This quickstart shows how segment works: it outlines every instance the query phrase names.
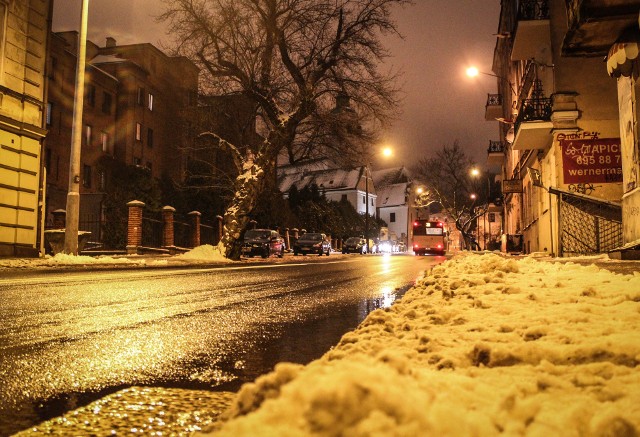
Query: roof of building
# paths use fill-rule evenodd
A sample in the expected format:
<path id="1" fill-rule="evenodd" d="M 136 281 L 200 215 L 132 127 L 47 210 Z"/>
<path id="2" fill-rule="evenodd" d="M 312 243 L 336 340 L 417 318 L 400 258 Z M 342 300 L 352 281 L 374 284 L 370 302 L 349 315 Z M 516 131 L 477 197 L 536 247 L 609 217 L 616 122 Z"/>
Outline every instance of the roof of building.
<path id="1" fill-rule="evenodd" d="M 377 206 L 381 208 L 406 205 L 407 201 L 407 183 L 398 183 L 400 184 L 395 184 L 383 186 L 377 189 Z"/>
<path id="2" fill-rule="evenodd" d="M 379 188 L 383 187 L 387 185 L 398 184 L 403 183 L 405 184 L 411 182 L 412 179 L 407 169 L 403 166 L 401 167 L 396 167 L 385 169 L 377 170 L 372 172 L 372 177 L 375 185 Z"/>
<path id="3" fill-rule="evenodd" d="M 279 177 L 279 188 L 281 192 L 286 193 L 294 186 L 299 190 L 313 185 L 317 185 L 319 189 L 327 191 L 332 190 L 356 189 L 359 181 L 362 169 L 358 168 L 349 170 L 337 169 L 309 170 L 303 168 L 297 172 L 289 171 Z"/>

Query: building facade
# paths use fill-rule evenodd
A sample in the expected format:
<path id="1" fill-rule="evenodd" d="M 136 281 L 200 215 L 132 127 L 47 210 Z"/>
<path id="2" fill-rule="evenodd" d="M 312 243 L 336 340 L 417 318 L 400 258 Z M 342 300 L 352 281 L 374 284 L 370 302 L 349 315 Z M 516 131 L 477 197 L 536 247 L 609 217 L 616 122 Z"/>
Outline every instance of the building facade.
<path id="1" fill-rule="evenodd" d="M 193 132 L 187 128 L 184 117 L 188 108 L 197 105 L 198 68 L 184 57 L 170 57 L 149 43 L 119 46 L 113 38 L 107 38 L 105 46 L 101 47 L 91 42 L 87 42 L 87 58 L 82 128 L 81 160 L 80 223 L 87 222 L 99 223 L 105 220 L 102 204 L 111 177 L 104 162 L 112 161 L 146 170 L 153 179 L 165 176 L 178 181 L 184 180 L 188 148 L 193 142 Z M 47 218 L 51 226 L 54 211 L 65 209 L 68 186 L 68 177 L 78 39 L 77 31 L 53 33 L 50 56 L 49 93 L 45 166 L 47 170 Z"/>
<path id="2" fill-rule="evenodd" d="M 386 222 L 392 240 L 404 243 L 405 247 L 409 247 L 413 226 L 413 221 L 419 217 L 420 211 L 428 216 L 428 208 L 421 208 L 416 201 L 416 191 L 417 185 L 410 176 L 406 168 L 400 167 L 374 171 L 373 178 L 377 191 L 377 212 L 378 218 Z"/>
<path id="3" fill-rule="evenodd" d="M 568 25 L 568 2 L 561 0 L 503 0 L 492 69 L 495 74 L 499 94 L 489 95 L 485 114 L 487 120 L 498 121 L 500 140 L 491 143 L 488 150 L 489 164 L 500 164 L 504 204 L 503 243 L 522 239 L 522 252 L 545 252 L 563 255 L 604 252 L 623 244 L 620 229 L 620 207 L 623 195 L 623 179 L 620 134 L 615 86 L 603 67 L 602 58 L 565 56 L 562 49 L 570 32 Z"/>
<path id="4" fill-rule="evenodd" d="M 640 154 L 638 124 L 640 114 L 637 108 L 637 102 L 640 91 L 638 80 L 640 66 L 638 62 L 640 34 L 639 23 L 640 0 L 582 0 L 569 3 L 567 7 L 568 30 L 561 50 L 565 56 L 586 56 L 598 59 L 606 58 L 606 70 L 617 88 L 612 94 L 617 97 L 618 107 L 622 170 L 622 204 L 623 250 L 616 252 L 624 258 L 626 252 L 632 257 L 631 251 L 635 249 L 637 258 L 637 251 L 640 246 Z"/>
<path id="5" fill-rule="evenodd" d="M 366 166 L 349 169 L 336 168 L 327 160 L 314 160 L 305 163 L 278 167 L 278 189 L 286 198 L 293 185 L 299 190 L 315 185 L 327 200 L 338 202 L 345 200 L 351 204 L 359 214 L 363 215 L 368 212 L 369 216 L 375 217 L 377 193 L 370 169 Z"/>
<path id="6" fill-rule="evenodd" d="M 0 0 L 0 256 L 36 256 L 39 250 L 40 215 L 42 142 L 45 136 L 46 60 L 48 37 L 51 25 L 52 5 L 51 0 Z"/>

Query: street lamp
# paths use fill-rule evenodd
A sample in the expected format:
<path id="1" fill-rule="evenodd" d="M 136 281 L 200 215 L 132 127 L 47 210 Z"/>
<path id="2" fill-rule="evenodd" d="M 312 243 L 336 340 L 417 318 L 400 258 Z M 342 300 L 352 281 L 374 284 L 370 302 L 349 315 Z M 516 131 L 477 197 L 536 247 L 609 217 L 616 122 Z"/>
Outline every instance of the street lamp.
<path id="1" fill-rule="evenodd" d="M 82 122 L 86 55 L 86 44 L 89 0 L 83 0 L 81 8 L 81 21 L 76 72 L 76 86 L 74 100 L 74 105 L 72 129 L 72 141 L 70 155 L 70 160 L 68 190 L 66 206 L 66 215 L 65 234 L 64 253 L 69 254 L 78 255 L 78 239 L 80 196 L 79 190 L 80 184 L 80 167 Z"/>
<path id="2" fill-rule="evenodd" d="M 508 83 L 513 94 L 513 95 L 517 95 L 517 94 L 513 85 L 509 80 L 504 77 L 491 73 L 484 72 L 480 71 L 476 66 L 471 66 L 466 69 L 466 76 L 473 78 L 479 76 L 480 74 L 497 78 L 506 83 Z"/>

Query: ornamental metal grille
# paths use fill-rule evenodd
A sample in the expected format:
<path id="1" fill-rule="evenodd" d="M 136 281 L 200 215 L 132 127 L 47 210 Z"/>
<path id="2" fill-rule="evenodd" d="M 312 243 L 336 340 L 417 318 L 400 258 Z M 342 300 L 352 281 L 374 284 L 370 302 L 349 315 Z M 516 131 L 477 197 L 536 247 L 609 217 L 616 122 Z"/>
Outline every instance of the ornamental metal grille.
<path id="1" fill-rule="evenodd" d="M 608 252 L 622 245 L 622 211 L 619 205 L 593 198 L 589 196 L 552 189 L 551 193 L 559 195 L 559 211 L 560 245 L 559 252 L 560 256 L 588 255 Z"/>

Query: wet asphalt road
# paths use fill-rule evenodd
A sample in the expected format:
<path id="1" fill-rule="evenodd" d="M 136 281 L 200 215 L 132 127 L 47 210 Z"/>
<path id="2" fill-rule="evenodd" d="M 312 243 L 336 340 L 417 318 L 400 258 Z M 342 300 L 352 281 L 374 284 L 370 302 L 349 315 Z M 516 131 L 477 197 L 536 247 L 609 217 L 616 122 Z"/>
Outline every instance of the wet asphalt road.
<path id="1" fill-rule="evenodd" d="M 389 305 L 435 264 L 444 261 L 443 257 L 335 255 L 331 257 L 290 257 L 286 263 L 261 263 L 219 268 L 50 273 L 0 281 L 0 435 L 8 435 L 123 388 L 133 386 L 155 386 L 234 391 L 243 383 L 269 371 L 280 361 L 306 363 L 322 355 L 346 332 L 356 327 L 371 310 Z"/>

